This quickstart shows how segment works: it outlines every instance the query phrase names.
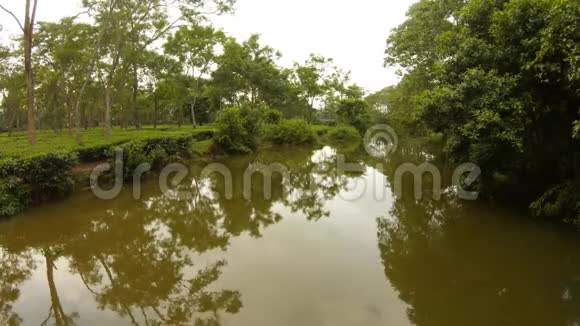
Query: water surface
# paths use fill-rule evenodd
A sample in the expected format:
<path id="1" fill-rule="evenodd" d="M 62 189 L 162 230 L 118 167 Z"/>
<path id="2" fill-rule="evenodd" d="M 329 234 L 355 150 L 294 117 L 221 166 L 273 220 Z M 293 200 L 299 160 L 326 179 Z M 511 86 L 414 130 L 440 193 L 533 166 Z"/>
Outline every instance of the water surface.
<path id="1" fill-rule="evenodd" d="M 417 201 L 409 184 L 401 197 L 393 195 L 392 174 L 400 162 L 422 162 L 435 159 L 421 150 L 405 149 L 385 163 L 373 160 L 356 149 L 338 150 L 328 148 L 265 151 L 252 157 L 232 158 L 221 161 L 232 171 L 234 182 L 233 199 L 224 198 L 226 184 L 218 174 L 202 179 L 199 172 L 210 162 L 192 163 L 190 178 L 172 191 L 162 194 L 154 177 L 146 182 L 140 201 L 133 199 L 129 187 L 115 200 L 103 202 L 84 190 L 67 200 L 37 208 L 0 224 L 0 325 L 334 325 L 580 325 L 580 238 L 575 232 L 484 203 L 458 201 L 450 191 L 439 202 L 428 197 Z M 242 185 L 244 171 L 252 162 L 285 164 L 291 171 L 286 177 L 274 175 L 271 199 L 266 199 L 260 177 L 254 179 L 251 200 L 244 199 Z M 337 155 L 343 155 L 359 171 L 341 171 L 336 168 Z M 192 199 L 180 200 L 176 190 L 194 189 Z M 445 162 L 437 162 L 445 172 Z"/>

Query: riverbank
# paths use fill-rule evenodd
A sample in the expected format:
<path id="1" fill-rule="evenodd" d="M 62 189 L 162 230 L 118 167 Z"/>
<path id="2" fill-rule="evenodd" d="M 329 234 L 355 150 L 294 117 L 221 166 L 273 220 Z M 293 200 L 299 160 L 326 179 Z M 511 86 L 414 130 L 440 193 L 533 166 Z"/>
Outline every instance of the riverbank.
<path id="1" fill-rule="evenodd" d="M 212 157 L 211 150 L 215 128 L 210 125 L 193 129 L 189 127 L 163 126 L 156 128 L 148 127 L 130 130 L 114 129 L 111 139 L 105 140 L 102 136 L 102 130 L 98 128 L 86 130 L 83 135 L 83 143 L 79 145 L 65 132 L 45 131 L 39 134 L 38 142 L 34 145 L 29 145 L 24 133 L 4 134 L 0 135 L 0 217 L 14 216 L 32 206 L 37 206 L 46 202 L 66 197 L 78 188 L 88 187 L 89 176 L 93 168 L 100 163 L 113 161 L 115 148 L 123 149 L 125 175 L 132 177 L 132 172 L 139 164 L 150 163 L 154 170 L 168 163 L 184 161 L 197 157 Z M 341 128 L 310 125 L 318 143 L 329 143 L 328 134 Z M 267 141 L 260 146 L 272 146 Z"/>

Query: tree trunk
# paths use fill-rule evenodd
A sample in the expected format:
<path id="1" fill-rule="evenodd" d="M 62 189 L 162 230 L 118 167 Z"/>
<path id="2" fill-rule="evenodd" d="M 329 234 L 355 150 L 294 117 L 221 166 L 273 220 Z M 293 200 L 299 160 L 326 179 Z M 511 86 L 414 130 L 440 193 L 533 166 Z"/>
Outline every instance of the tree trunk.
<path id="1" fill-rule="evenodd" d="M 64 100 L 63 103 L 65 107 L 66 112 L 67 124 L 68 133 L 69 137 L 72 137 L 72 112 L 71 108 L 74 104 L 70 103 L 72 102 L 69 97 L 66 90 L 66 79 L 64 69 L 62 69 L 61 72 L 61 85 L 62 89 L 61 89 L 63 96 Z"/>
<path id="2" fill-rule="evenodd" d="M 158 95 L 156 91 L 154 94 L 154 108 L 153 123 L 154 129 L 157 129 L 157 124 L 158 108 L 159 104 Z"/>
<path id="3" fill-rule="evenodd" d="M 80 101 L 75 107 L 74 115 L 75 121 L 75 139 L 77 144 L 81 144 L 82 141 L 81 136 L 81 118 Z"/>
<path id="4" fill-rule="evenodd" d="M 70 103 L 69 103 L 66 108 L 67 114 L 67 122 L 68 134 L 72 139 L 73 135 L 72 128 L 73 123 L 72 118 L 72 112 Z"/>
<path id="5" fill-rule="evenodd" d="M 193 128 L 196 128 L 197 126 L 195 111 L 195 108 L 197 97 L 194 97 L 194 99 L 191 105 L 191 115 Z"/>
<path id="6" fill-rule="evenodd" d="M 134 115 L 134 122 L 136 129 L 140 129 L 140 120 L 137 102 L 138 94 L 138 90 L 139 84 L 137 66 L 136 64 L 133 64 L 133 85 L 132 100 L 132 104 Z"/>
<path id="7" fill-rule="evenodd" d="M 197 123 L 195 113 L 195 108 L 197 100 L 197 94 L 199 87 L 199 79 L 196 79 L 195 83 L 195 87 L 194 92 L 193 102 L 191 105 L 191 113 L 193 128 L 195 128 L 197 127 Z"/>
<path id="8" fill-rule="evenodd" d="M 111 92 L 110 88 L 106 85 L 105 92 L 105 105 L 104 126 L 105 139 L 110 139 L 111 135 L 111 108 L 112 104 L 111 97 Z"/>
<path id="9" fill-rule="evenodd" d="M 25 73 L 27 88 L 27 126 L 28 138 L 31 145 L 36 143 L 35 107 L 34 88 L 34 80 L 32 62 L 33 32 L 37 4 L 37 0 L 32 0 L 34 2 L 32 12 L 30 12 L 31 0 L 27 0 L 26 1 L 26 11 L 24 29 L 24 50 Z"/>
<path id="10" fill-rule="evenodd" d="M 50 296 L 51 302 L 51 308 L 53 312 L 56 325 L 69 325 L 61 303 L 55 283 L 54 278 L 54 268 L 55 259 L 52 255 L 52 253 L 45 252 L 45 256 L 47 272 L 47 279 L 49 287 Z"/>

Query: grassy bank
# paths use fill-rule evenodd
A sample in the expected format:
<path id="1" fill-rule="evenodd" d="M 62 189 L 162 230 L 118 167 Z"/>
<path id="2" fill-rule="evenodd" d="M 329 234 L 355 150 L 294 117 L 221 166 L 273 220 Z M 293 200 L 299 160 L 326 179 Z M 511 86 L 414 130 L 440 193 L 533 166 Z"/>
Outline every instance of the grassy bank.
<path id="1" fill-rule="evenodd" d="M 78 144 L 65 132 L 43 131 L 39 133 L 37 143 L 29 146 L 25 133 L 0 134 L 0 216 L 13 216 L 31 206 L 67 196 L 78 186 L 85 187 L 88 182 L 89 169 L 83 167 L 106 161 L 113 162 L 115 148 L 123 148 L 125 177 L 131 179 L 133 170 L 141 163 L 150 163 L 155 170 L 168 163 L 190 159 L 193 154 L 209 156 L 215 143 L 216 128 L 212 126 L 199 127 L 194 129 L 190 127 L 161 126 L 157 128 L 148 127 L 126 130 L 114 128 L 111 140 L 104 139 L 102 129 L 96 128 L 83 131 L 83 144 Z M 261 142 L 260 146 L 299 145 L 304 143 L 333 144 L 333 134 L 340 134 L 341 127 L 318 126 L 303 124 L 299 120 L 287 124 L 283 122 L 277 130 L 276 142 L 265 138 Z M 301 137 L 306 133 L 310 135 L 305 138 Z"/>
<path id="2" fill-rule="evenodd" d="M 44 131 L 40 133 L 36 144 L 29 145 L 24 133 L 0 134 L 0 216 L 12 216 L 33 205 L 38 205 L 51 200 L 64 197 L 71 193 L 78 182 L 87 183 L 88 178 L 73 175 L 73 171 L 77 172 L 79 164 L 112 161 L 115 148 L 123 148 L 124 158 L 124 169 L 126 176 L 132 175 L 132 169 L 142 163 L 150 163 L 154 168 L 170 162 L 189 158 L 193 152 L 198 151 L 203 153 L 215 130 L 210 126 L 196 128 L 186 127 L 163 126 L 156 128 L 147 127 L 129 130 L 115 129 L 110 140 L 103 137 L 103 130 L 97 128 L 84 131 L 82 144 L 78 144 L 65 132 Z"/>
<path id="3" fill-rule="evenodd" d="M 109 145 L 116 145 L 126 143 L 130 141 L 137 141 L 163 137 L 179 137 L 189 135 L 202 135 L 209 132 L 213 132 L 214 128 L 211 126 L 206 126 L 198 127 L 194 129 L 190 126 L 184 126 L 180 128 L 176 126 L 159 126 L 155 129 L 151 126 L 145 126 L 140 129 L 130 129 L 126 130 L 118 128 L 114 128 L 110 139 L 105 139 L 103 129 L 101 128 L 93 128 L 83 131 L 82 142 L 80 145 L 75 142 L 74 138 L 68 135 L 67 131 L 62 131 L 56 132 L 51 130 L 47 130 L 38 132 L 37 141 L 33 146 L 29 144 L 25 132 L 17 132 L 10 135 L 6 133 L 0 134 L 0 162 L 9 159 L 20 159 L 29 158 L 46 154 L 58 152 L 82 152 L 103 147 Z"/>

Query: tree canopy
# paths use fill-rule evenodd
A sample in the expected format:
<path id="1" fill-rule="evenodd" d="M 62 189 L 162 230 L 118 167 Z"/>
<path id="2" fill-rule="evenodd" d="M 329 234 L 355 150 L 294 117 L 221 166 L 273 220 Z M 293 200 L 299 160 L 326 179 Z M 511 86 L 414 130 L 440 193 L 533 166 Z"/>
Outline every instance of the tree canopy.
<path id="1" fill-rule="evenodd" d="M 473 162 L 481 166 L 485 174 L 480 188 L 488 194 L 505 198 L 530 200 L 541 198 L 531 206 L 537 214 L 557 216 L 569 220 L 580 219 L 579 190 L 580 170 L 580 148 L 577 136 L 580 101 L 580 2 L 569 0 L 505 0 L 433 1 L 423 0 L 414 5 L 408 12 L 408 19 L 389 36 L 385 63 L 401 67 L 405 75 L 399 85 L 388 91 L 391 118 L 405 125 L 424 125 L 429 130 L 442 133 L 445 137 L 446 148 L 456 161 Z"/>

